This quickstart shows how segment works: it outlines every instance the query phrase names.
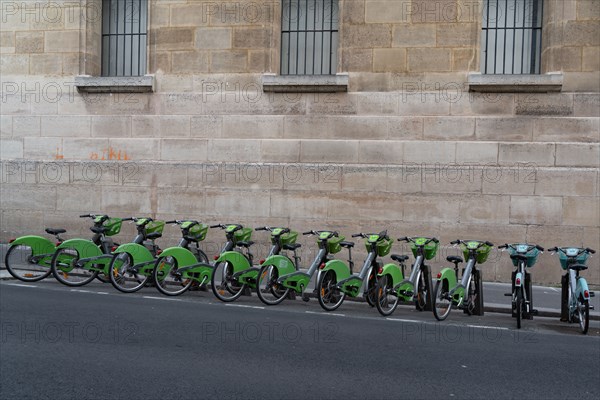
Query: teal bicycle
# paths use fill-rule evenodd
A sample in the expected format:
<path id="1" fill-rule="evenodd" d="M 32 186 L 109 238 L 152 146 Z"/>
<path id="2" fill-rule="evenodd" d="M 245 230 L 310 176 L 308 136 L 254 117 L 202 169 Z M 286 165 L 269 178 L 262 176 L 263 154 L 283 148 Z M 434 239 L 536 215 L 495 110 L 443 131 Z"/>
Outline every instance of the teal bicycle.
<path id="1" fill-rule="evenodd" d="M 520 329 L 522 324 L 522 319 L 533 319 L 533 315 L 537 314 L 537 310 L 533 309 L 530 274 L 527 270 L 536 264 L 539 254 L 545 250 L 539 245 L 523 243 L 518 243 L 514 244 L 505 244 L 498 247 L 500 250 L 508 249 L 512 261 L 516 269 L 512 274 L 512 293 L 506 294 L 512 298 L 512 315 L 516 318 L 517 324 L 517 328 Z"/>
<path id="2" fill-rule="evenodd" d="M 580 329 L 583 334 L 587 334 L 589 327 L 589 310 L 595 308 L 589 304 L 589 299 L 595 295 L 590 291 L 586 279 L 580 276 L 580 272 L 587 269 L 586 262 L 590 255 L 596 252 L 589 248 L 565 247 L 555 247 L 547 250 L 558 254 L 562 269 L 568 271 L 568 279 L 567 283 L 568 297 L 568 323 L 578 322 Z"/>

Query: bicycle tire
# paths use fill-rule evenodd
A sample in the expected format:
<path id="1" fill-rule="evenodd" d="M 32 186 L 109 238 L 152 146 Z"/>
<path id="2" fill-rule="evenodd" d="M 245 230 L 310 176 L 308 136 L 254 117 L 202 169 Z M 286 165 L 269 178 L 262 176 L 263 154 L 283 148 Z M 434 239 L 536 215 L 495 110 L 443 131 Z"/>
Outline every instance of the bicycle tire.
<path id="1" fill-rule="evenodd" d="M 435 317 L 438 321 L 442 321 L 446 319 L 450 313 L 452 308 L 452 299 L 447 298 L 448 294 L 448 289 L 442 280 L 437 280 L 434 291 L 435 295 L 433 307 L 433 313 Z"/>
<path id="2" fill-rule="evenodd" d="M 5 256 L 5 266 L 10 275 L 19 280 L 25 282 L 35 282 L 47 278 L 52 272 L 50 266 L 44 266 L 39 263 L 30 262 L 33 256 L 33 249 L 29 246 L 25 244 L 20 244 L 18 245 L 14 245 L 9 248 Z"/>

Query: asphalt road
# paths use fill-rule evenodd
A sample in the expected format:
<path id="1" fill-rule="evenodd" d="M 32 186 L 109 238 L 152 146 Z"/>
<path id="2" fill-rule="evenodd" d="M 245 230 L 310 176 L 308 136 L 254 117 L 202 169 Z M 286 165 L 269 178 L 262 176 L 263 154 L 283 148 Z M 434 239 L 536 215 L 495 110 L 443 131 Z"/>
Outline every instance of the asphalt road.
<path id="1" fill-rule="evenodd" d="M 81 289 L 72 289 L 51 281 L 28 284 L 4 281 L 0 285 L 0 399 L 157 399 L 238 398 L 283 399 L 376 398 L 514 398 L 559 399 L 580 397 L 595 398 L 600 394 L 600 325 L 594 320 L 588 336 L 580 335 L 576 326 L 541 317 L 524 322 L 524 329 L 517 331 L 510 315 L 488 313 L 483 317 L 470 317 L 454 311 L 446 321 L 437 324 L 430 313 L 420 313 L 403 306 L 390 318 L 382 318 L 364 303 L 345 303 L 336 313 L 324 314 L 316 302 L 291 301 L 275 307 L 264 307 L 256 297 L 245 297 L 230 305 L 218 303 L 210 293 L 191 292 L 175 299 L 159 296 L 152 287 L 132 295 L 116 293 L 110 286 L 94 283 Z"/>

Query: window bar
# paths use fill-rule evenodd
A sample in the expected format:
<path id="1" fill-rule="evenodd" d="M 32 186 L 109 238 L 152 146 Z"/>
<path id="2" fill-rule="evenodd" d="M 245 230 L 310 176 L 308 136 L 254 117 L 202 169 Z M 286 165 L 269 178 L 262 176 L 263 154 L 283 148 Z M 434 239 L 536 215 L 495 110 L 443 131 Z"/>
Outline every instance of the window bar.
<path id="1" fill-rule="evenodd" d="M 317 20 L 316 3 L 317 0 L 313 0 L 313 54 L 312 71 L 313 75 L 315 74 L 316 58 L 316 24 Z"/>
<path id="2" fill-rule="evenodd" d="M 321 19 L 321 59 L 320 74 L 324 73 L 323 72 L 323 68 L 324 50 L 324 38 L 325 28 L 324 24 L 325 14 L 325 1 L 323 0 L 323 3 Z"/>
<path id="3" fill-rule="evenodd" d="M 526 20 L 525 22 L 526 14 L 526 2 L 528 0 L 523 1 L 523 16 L 522 21 L 523 19 L 522 26 L 522 37 L 521 58 L 521 66 L 520 73 L 523 74 L 524 68 L 524 58 L 525 40 L 525 36 Z"/>
<path id="4" fill-rule="evenodd" d="M 535 57 L 537 46 L 537 18 L 538 10 L 537 3 L 535 0 L 532 5 L 532 35 L 530 56 L 531 58 L 530 73 L 534 75 L 536 68 L 536 62 Z"/>
<path id="5" fill-rule="evenodd" d="M 298 74 L 299 60 L 299 47 L 300 26 L 300 0 L 297 0 L 297 6 L 296 33 L 296 63 L 295 72 L 296 76 Z"/>
<path id="6" fill-rule="evenodd" d="M 516 51 L 515 50 L 515 44 L 517 28 L 517 18 L 516 14 L 517 4 L 517 0 L 514 0 L 513 17 L 513 26 L 514 28 L 513 35 L 512 54 L 513 52 L 511 73 L 514 74 L 515 60 Z"/>
<path id="7" fill-rule="evenodd" d="M 289 7 L 288 28 L 288 41 L 287 62 L 287 71 L 289 75 L 291 73 L 290 69 L 291 49 L 291 32 L 292 24 L 291 26 L 292 10 L 292 0 L 290 0 L 289 3 Z"/>
<path id="8" fill-rule="evenodd" d="M 489 6 L 489 1 L 491 0 L 487 0 L 487 5 L 486 9 L 487 17 L 486 15 L 485 34 L 485 72 L 483 72 L 487 74 L 488 70 L 488 51 L 489 37 L 488 39 L 489 33 L 489 19 L 490 15 Z"/>
<path id="9" fill-rule="evenodd" d="M 139 11 L 140 15 L 138 25 L 138 70 L 137 72 L 138 76 L 142 74 L 142 70 L 141 49 L 141 44 L 142 20 L 141 16 L 142 8 L 141 0 L 138 0 Z"/>
<path id="10" fill-rule="evenodd" d="M 496 0 L 496 5 L 495 30 L 495 47 L 494 56 L 494 75 L 496 72 L 497 66 L 498 42 L 498 18 L 499 0 Z"/>
<path id="11" fill-rule="evenodd" d="M 506 70 L 506 42 L 508 27 L 508 22 L 507 18 L 508 10 L 508 1 L 510 0 L 505 0 L 505 11 L 504 30 L 503 51 L 503 74 L 505 74 Z"/>
<path id="12" fill-rule="evenodd" d="M 126 0 L 123 4 L 124 9 L 123 12 L 123 33 L 122 31 L 123 37 L 123 68 L 122 66 L 123 75 L 121 76 L 125 76 L 126 72 L 125 73 L 126 63 L 126 36 L 127 32 L 126 28 L 127 24 L 127 7 L 128 1 Z"/>
<path id="13" fill-rule="evenodd" d="M 330 76 L 332 74 L 333 54 L 333 5 L 333 1 L 335 0 L 330 0 L 330 27 L 329 25 L 330 33 L 330 42 L 329 44 L 330 46 L 329 51 L 330 49 L 329 66 L 329 72 Z"/>
<path id="14" fill-rule="evenodd" d="M 308 51 L 307 47 L 308 33 L 308 6 L 305 15 L 305 30 L 304 51 L 304 64 L 303 73 L 306 74 L 307 72 L 307 59 Z"/>
<path id="15" fill-rule="evenodd" d="M 108 38 L 108 63 L 107 61 L 108 69 L 107 76 L 111 76 L 111 65 L 112 37 L 109 35 Z M 111 32 L 112 34 L 112 3 L 109 3 L 108 12 L 109 15 L 108 20 L 108 29 L 110 35 Z"/>
<path id="16" fill-rule="evenodd" d="M 134 12 L 134 5 L 133 1 L 135 0 L 129 0 L 131 1 L 132 11 L 131 22 L 130 29 L 131 33 L 130 40 L 130 76 L 133 76 L 133 47 L 134 29 L 134 20 L 133 16 Z"/>

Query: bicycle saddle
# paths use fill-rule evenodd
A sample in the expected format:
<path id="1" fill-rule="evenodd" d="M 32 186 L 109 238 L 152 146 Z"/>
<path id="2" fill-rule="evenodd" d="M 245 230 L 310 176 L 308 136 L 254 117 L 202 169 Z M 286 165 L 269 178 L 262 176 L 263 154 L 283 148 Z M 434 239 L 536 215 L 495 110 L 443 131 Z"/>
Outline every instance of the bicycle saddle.
<path id="1" fill-rule="evenodd" d="M 409 256 L 405 255 L 401 255 L 393 254 L 395 255 L 391 255 L 391 259 L 401 263 L 409 259 Z"/>
<path id="2" fill-rule="evenodd" d="M 60 229 L 46 228 L 45 231 L 49 234 L 53 235 L 57 235 L 63 233 L 67 232 L 66 231 L 65 229 Z"/>

